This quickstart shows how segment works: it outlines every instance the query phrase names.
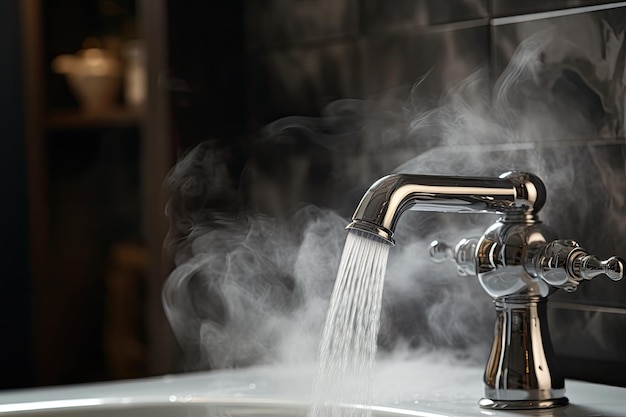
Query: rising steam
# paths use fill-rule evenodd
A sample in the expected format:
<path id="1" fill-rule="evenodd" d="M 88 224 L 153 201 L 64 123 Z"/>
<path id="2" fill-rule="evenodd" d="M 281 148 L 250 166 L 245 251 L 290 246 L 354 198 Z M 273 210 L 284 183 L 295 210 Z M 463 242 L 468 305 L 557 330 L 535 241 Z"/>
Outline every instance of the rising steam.
<path id="1" fill-rule="evenodd" d="M 172 195 L 168 208 L 171 221 L 169 245 L 175 254 L 176 267 L 162 292 L 167 316 L 184 351 L 188 368 L 230 367 L 261 363 L 311 361 L 315 356 L 345 236 L 343 228 L 365 189 L 377 178 L 392 171 L 429 174 L 496 175 L 512 169 L 536 173 L 546 182 L 549 197 L 541 218 L 562 236 L 585 240 L 586 248 L 601 253 L 624 247 L 618 237 L 626 235 L 626 222 L 619 222 L 620 230 L 604 234 L 588 217 L 599 210 L 620 218 L 626 192 L 624 182 L 624 156 L 606 164 L 614 151 L 609 140 L 602 142 L 603 134 L 623 133 L 623 112 L 614 97 L 601 96 L 592 88 L 603 80 L 587 80 L 568 66 L 567 59 L 549 63 L 550 53 L 560 47 L 550 32 L 540 32 L 523 42 L 493 87 L 485 71 L 479 71 L 447 93 L 438 106 L 425 109 L 417 84 L 406 101 L 374 100 L 364 101 L 344 100 L 331 104 L 320 118 L 287 118 L 268 126 L 239 182 L 229 171 L 228 155 L 207 143 L 191 151 L 172 171 L 168 179 Z M 427 258 L 429 240 L 436 238 L 454 239 L 479 235 L 493 216 L 406 213 L 396 229 L 397 246 L 391 249 L 384 292 L 383 322 L 379 343 L 389 351 L 409 351 L 419 348 L 443 348 L 482 359 L 490 341 L 493 312 L 490 303 L 473 278 L 457 277 L 454 266 L 433 266 Z M 620 83 L 614 94 L 625 89 Z"/>

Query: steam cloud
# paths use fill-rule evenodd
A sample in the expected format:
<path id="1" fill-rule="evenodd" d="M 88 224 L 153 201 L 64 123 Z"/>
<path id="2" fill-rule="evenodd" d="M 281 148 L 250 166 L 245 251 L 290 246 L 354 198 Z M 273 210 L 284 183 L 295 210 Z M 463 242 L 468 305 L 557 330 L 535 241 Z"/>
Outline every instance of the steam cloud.
<path id="1" fill-rule="evenodd" d="M 320 118 L 290 117 L 268 126 L 238 184 L 230 172 L 228 154 L 206 143 L 195 148 L 172 171 L 168 180 L 172 195 L 168 208 L 171 221 L 169 241 L 177 266 L 164 287 L 164 303 L 171 325 L 185 352 L 188 368 L 229 367 L 263 363 L 309 361 L 314 360 L 345 236 L 343 228 L 366 188 L 377 178 L 390 172 L 495 176 L 512 169 L 537 173 L 546 183 L 550 197 L 541 217 L 561 236 L 585 240 L 585 247 L 602 255 L 623 247 L 619 237 L 626 235 L 625 222 L 607 222 L 609 230 L 604 234 L 589 217 L 598 210 L 613 219 L 621 219 L 625 194 L 623 156 L 604 137 L 623 133 L 623 105 L 615 97 L 625 86 L 599 93 L 593 89 L 603 80 L 588 80 L 569 68 L 567 59 L 549 60 L 562 47 L 549 32 L 539 32 L 523 42 L 494 86 L 490 84 L 486 71 L 479 71 L 447 93 L 436 107 L 426 108 L 417 83 L 406 101 L 382 97 L 368 101 L 342 100 L 331 104 Z M 397 246 L 391 249 L 386 279 L 380 344 L 389 352 L 410 352 L 418 348 L 443 348 L 468 357 L 482 360 L 492 337 L 492 304 L 474 279 L 458 277 L 453 265 L 435 266 L 427 259 L 429 241 L 435 238 L 455 242 L 459 237 L 478 236 L 495 218 L 483 215 L 441 215 L 434 213 L 406 213 L 396 229 Z M 605 64 L 619 70 L 618 58 Z M 407 161 L 408 154 L 418 155 Z"/>

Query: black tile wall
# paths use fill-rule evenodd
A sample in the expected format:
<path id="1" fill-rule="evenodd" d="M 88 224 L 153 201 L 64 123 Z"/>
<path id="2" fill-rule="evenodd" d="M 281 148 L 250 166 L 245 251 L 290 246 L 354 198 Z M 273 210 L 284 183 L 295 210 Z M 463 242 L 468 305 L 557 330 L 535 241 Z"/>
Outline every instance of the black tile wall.
<path id="1" fill-rule="evenodd" d="M 587 306 L 583 304 L 573 304 L 550 302 L 548 312 L 551 337 L 560 367 L 564 372 L 566 377 L 619 386 L 625 386 L 624 374 L 626 370 L 626 362 L 622 355 L 626 349 L 626 342 L 623 330 L 626 326 L 626 310 L 622 308 L 613 308 L 601 306 Z"/>
<path id="2" fill-rule="evenodd" d="M 489 68 L 496 111 L 498 100 L 505 100 L 516 134 L 482 141 L 492 145 L 515 142 L 531 142 L 541 158 L 533 157 L 550 188 L 543 219 L 564 238 L 572 238 L 603 258 L 613 254 L 626 255 L 626 218 L 626 165 L 625 122 L 626 60 L 626 9 L 620 3 L 590 0 L 459 0 L 442 2 L 438 0 L 302 0 L 260 0 L 245 3 L 246 103 L 249 123 L 256 128 L 288 115 L 318 116 L 326 105 L 338 99 L 363 99 L 390 94 L 405 99 L 418 83 L 421 102 L 436 106 L 443 93 L 481 68 Z M 626 367 L 618 352 L 626 352 L 626 333 L 622 332 L 626 315 L 626 284 L 599 279 L 583 284 L 575 294 L 556 292 L 551 303 L 550 318 L 555 348 L 571 376 L 626 385 L 626 375 L 616 379 L 606 373 L 606 367 L 589 365 L 600 363 Z M 400 140 L 386 147 L 357 146 L 344 154 L 327 157 L 334 164 L 346 163 L 345 176 L 353 185 L 366 186 L 373 172 L 389 170 L 420 151 Z M 508 161 L 514 169 L 524 166 L 524 154 L 520 152 Z M 491 158 L 489 164 L 500 167 L 501 160 Z M 553 14 L 535 14 L 551 10 L 558 11 Z"/>
<path id="3" fill-rule="evenodd" d="M 249 114 L 254 126 L 271 122 L 277 117 L 296 114 L 318 114 L 326 104 L 338 98 L 362 98 L 402 87 L 405 97 L 414 83 L 421 81 L 420 94 L 436 99 L 451 86 L 487 64 L 489 31 L 486 18 L 487 3 L 479 0 L 458 0 L 445 4 L 435 1 L 416 0 L 395 2 L 344 0 L 336 2 L 326 1 L 283 2 L 277 0 L 246 3 L 247 45 Z M 438 24 L 436 30 L 431 29 L 431 24 Z M 452 23 L 464 20 L 465 24 Z"/>
<path id="4" fill-rule="evenodd" d="M 509 82 L 494 82 L 495 96 L 505 91 L 516 96 L 514 105 L 519 113 L 545 124 L 546 128 L 533 130 L 545 134 L 524 138 L 529 141 L 558 145 L 544 152 L 558 154 L 560 158 L 546 156 L 546 160 L 558 163 L 552 170 L 557 175 L 566 175 L 567 183 L 551 190 L 548 201 L 552 209 L 544 218 L 564 238 L 573 238 L 591 252 L 603 258 L 616 254 L 626 255 L 625 199 L 626 145 L 624 141 L 624 106 L 626 46 L 623 41 L 626 27 L 626 8 L 617 3 L 601 7 L 568 9 L 568 13 L 526 15 L 491 20 L 492 64 L 494 78 L 506 74 L 516 75 L 516 87 L 508 90 Z M 621 354 L 626 350 L 626 335 L 623 331 L 626 317 L 626 291 L 623 284 L 600 278 L 583 284 L 575 293 L 556 292 L 551 298 L 549 311 L 552 340 L 567 376 L 620 385 L 626 384 L 626 378 L 607 370 L 623 368 L 626 364 Z M 497 0 L 493 2 L 495 15 L 577 6 L 584 2 L 547 2 L 541 6 L 535 2 L 510 2 Z M 524 64 L 516 68 L 515 61 Z"/>

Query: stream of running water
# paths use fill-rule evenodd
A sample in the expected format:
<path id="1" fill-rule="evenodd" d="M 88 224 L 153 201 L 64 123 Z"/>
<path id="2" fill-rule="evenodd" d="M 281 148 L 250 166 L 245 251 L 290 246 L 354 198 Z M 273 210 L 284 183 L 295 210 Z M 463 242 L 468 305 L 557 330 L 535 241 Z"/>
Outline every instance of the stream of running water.
<path id="1" fill-rule="evenodd" d="M 371 414 L 368 408 L 371 404 L 371 375 L 377 348 L 377 338 L 380 325 L 380 317 L 384 278 L 390 245 L 378 239 L 373 239 L 351 230 L 347 237 L 338 271 L 320 346 L 318 368 L 314 382 L 312 403 L 308 417 L 342 417 L 367 416 Z M 342 404 L 357 404 L 365 406 L 361 408 L 341 407 Z"/>

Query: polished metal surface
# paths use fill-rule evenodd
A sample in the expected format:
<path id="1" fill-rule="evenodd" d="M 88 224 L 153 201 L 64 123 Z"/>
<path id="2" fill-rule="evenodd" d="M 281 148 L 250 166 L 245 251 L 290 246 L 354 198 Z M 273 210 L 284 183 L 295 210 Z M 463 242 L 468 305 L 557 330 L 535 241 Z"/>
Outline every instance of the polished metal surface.
<path id="1" fill-rule="evenodd" d="M 364 195 L 353 216 L 353 222 L 348 225 L 348 229 L 360 230 L 377 236 L 394 245 L 393 234 L 398 220 L 402 213 L 410 209 L 422 211 L 454 212 L 459 213 L 475 212 L 498 213 L 506 214 L 509 218 L 521 216 L 526 221 L 532 221 L 533 216 L 542 208 L 545 201 L 545 187 L 539 178 L 531 174 L 508 172 L 498 178 L 442 176 L 395 174 L 384 177 L 375 182 Z"/>
<path id="2" fill-rule="evenodd" d="M 604 275 L 614 281 L 622 280 L 624 273 L 624 262 L 621 258 L 614 256 L 602 261 L 598 257 L 588 254 L 577 242 L 570 240 L 556 240 L 546 245 L 533 245 L 529 248 L 526 258 L 526 269 L 533 277 L 539 277 L 552 286 L 564 289 L 569 292 L 575 291 L 582 280 L 590 280 L 598 276 Z"/>
<path id="3" fill-rule="evenodd" d="M 411 209 L 423 211 L 501 213 L 501 217 L 478 238 L 461 239 L 454 247 L 442 242 L 432 242 L 430 249 L 431 259 L 439 263 L 449 259 L 456 264 L 461 275 L 476 275 L 481 286 L 493 299 L 498 314 L 491 351 L 484 374 L 484 397 L 479 403 L 481 407 L 491 409 L 538 409 L 558 407 L 567 404 L 564 379 L 558 368 L 548 330 L 547 311 L 547 297 L 559 289 L 574 291 L 582 281 L 605 275 L 615 281 L 623 279 L 625 263 L 620 257 L 612 257 L 603 261 L 590 254 L 572 240 L 558 240 L 556 234 L 538 219 L 537 213 L 545 203 L 546 191 L 542 181 L 531 173 L 509 172 L 497 178 L 457 177 L 394 174 L 383 178 L 373 184 L 363 197 L 347 228 L 371 234 L 393 244 L 393 234 L 399 218 L 405 211 Z"/>
<path id="4" fill-rule="evenodd" d="M 447 260 L 451 260 L 455 262 L 458 268 L 458 273 L 463 276 L 470 275 L 476 275 L 476 272 L 474 259 L 478 238 L 472 238 L 468 239 L 461 239 L 454 248 L 448 245 L 444 242 L 435 241 L 430 244 L 430 256 L 432 261 L 436 263 L 442 263 Z"/>
<path id="5" fill-rule="evenodd" d="M 485 398 L 493 402 L 493 407 L 504 408 L 543 408 L 540 403 L 547 402 L 566 404 L 564 379 L 554 362 L 554 353 L 549 336 L 546 305 L 546 299 L 539 296 L 517 301 L 496 299 L 495 303 L 498 314 L 492 348 L 484 374 Z"/>
<path id="6" fill-rule="evenodd" d="M 559 288 L 569 292 L 576 291 L 580 282 L 604 275 L 615 281 L 622 279 L 624 274 L 624 260 L 615 256 L 603 261 L 588 253 L 577 243 L 571 240 L 557 240 L 553 232 L 540 222 L 530 223 L 497 221 L 478 239 L 462 239 L 454 248 L 442 242 L 432 242 L 430 252 L 434 262 L 441 262 L 447 259 L 456 263 L 462 275 L 467 275 L 473 268 L 483 289 L 493 298 L 498 314 L 491 352 L 484 375 L 485 397 L 480 403 L 481 407 L 501 409 L 519 409 L 550 408 L 566 404 L 564 379 L 557 366 L 549 334 L 546 306 L 547 297 Z M 467 252 L 474 247 L 474 256 L 470 260 Z"/>
<path id="7" fill-rule="evenodd" d="M 542 245 L 556 238 L 555 233 L 541 223 L 530 224 L 521 222 L 514 223 L 498 221 L 486 230 L 478 242 L 475 254 L 476 271 L 479 282 L 484 290 L 492 297 L 496 299 L 514 299 L 540 296 L 547 297 L 551 291 L 549 284 L 542 280 L 532 277 L 524 268 L 524 258 L 529 245 Z"/>

